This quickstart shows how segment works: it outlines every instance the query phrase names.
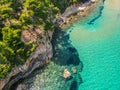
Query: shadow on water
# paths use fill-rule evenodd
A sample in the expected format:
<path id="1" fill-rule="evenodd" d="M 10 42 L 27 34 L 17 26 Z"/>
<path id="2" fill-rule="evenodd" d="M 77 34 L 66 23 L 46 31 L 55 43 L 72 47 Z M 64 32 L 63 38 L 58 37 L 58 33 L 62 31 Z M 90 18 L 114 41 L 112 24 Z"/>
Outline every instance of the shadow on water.
<path id="1" fill-rule="evenodd" d="M 78 66 L 79 64 L 79 68 L 78 71 L 81 72 L 83 68 L 83 65 L 81 61 L 80 60 L 79 55 L 76 49 L 74 48 L 76 47 L 73 47 L 69 38 L 69 34 L 66 33 L 66 32 L 59 29 L 55 29 L 55 31 L 53 35 L 53 41 L 52 39 L 53 49 L 54 54 L 53 59 L 54 63 L 62 66 L 72 66 L 70 65 L 74 66 Z M 80 84 L 82 83 L 82 79 L 80 75 L 81 74 L 76 74 L 77 79 L 72 78 L 72 84 L 71 82 L 70 89 L 68 90 L 78 90 L 79 83 Z M 68 81 L 69 83 L 69 80 Z"/>

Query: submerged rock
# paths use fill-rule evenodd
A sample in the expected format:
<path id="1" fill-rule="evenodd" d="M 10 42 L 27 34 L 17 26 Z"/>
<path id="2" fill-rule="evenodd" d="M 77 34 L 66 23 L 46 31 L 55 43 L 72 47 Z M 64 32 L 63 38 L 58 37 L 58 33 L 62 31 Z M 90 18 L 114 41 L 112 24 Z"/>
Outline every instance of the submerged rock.
<path id="1" fill-rule="evenodd" d="M 71 74 L 70 73 L 67 69 L 64 69 L 63 76 L 65 79 L 70 78 Z"/>
<path id="2" fill-rule="evenodd" d="M 76 68 L 74 67 L 71 68 L 71 69 L 74 74 L 78 73 L 77 72 Z"/>

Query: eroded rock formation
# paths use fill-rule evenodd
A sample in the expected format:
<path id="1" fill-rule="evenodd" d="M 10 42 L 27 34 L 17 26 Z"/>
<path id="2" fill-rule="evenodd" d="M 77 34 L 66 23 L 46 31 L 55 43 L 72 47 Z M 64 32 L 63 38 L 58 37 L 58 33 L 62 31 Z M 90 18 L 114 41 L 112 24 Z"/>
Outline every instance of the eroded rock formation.
<path id="1" fill-rule="evenodd" d="M 27 60 L 24 65 L 21 65 L 14 68 L 12 70 L 7 76 L 5 79 L 0 80 L 0 90 L 9 90 L 13 84 L 14 84 L 19 81 L 19 80 L 24 78 L 31 74 L 36 68 L 41 67 L 49 62 L 50 59 L 52 58 L 53 54 L 51 42 L 52 33 L 51 32 L 47 32 L 47 36 L 42 38 L 39 42 L 38 40 L 38 45 L 34 52 L 33 52 Z"/>

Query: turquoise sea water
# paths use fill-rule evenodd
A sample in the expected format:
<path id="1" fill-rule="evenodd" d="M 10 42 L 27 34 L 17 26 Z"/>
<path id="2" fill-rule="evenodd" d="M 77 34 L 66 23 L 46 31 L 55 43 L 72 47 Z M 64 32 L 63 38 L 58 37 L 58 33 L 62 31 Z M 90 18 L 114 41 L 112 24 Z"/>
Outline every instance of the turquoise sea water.
<path id="1" fill-rule="evenodd" d="M 88 18 L 83 22 L 77 21 L 79 22 L 74 23 L 67 31 L 72 30 L 70 33 L 70 39 L 72 44 L 77 50 L 78 51 L 80 60 L 83 62 L 83 67 L 84 65 L 82 72 L 79 72 L 81 75 L 83 82 L 83 83 L 79 85 L 79 90 L 120 90 L 120 4 L 120 0 L 106 0 L 104 4 L 104 8 L 100 17 L 93 22 L 93 24 L 88 24 L 89 21 L 95 17 Z"/>

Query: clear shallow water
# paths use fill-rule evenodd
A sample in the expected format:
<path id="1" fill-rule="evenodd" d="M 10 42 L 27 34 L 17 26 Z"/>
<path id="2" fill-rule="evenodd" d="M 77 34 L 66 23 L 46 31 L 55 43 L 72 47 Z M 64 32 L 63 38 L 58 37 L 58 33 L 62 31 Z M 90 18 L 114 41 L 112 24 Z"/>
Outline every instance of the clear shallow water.
<path id="1" fill-rule="evenodd" d="M 80 71 L 81 77 L 82 75 L 83 83 L 79 86 L 79 90 L 120 90 L 120 8 L 119 3 L 120 5 L 120 0 L 106 0 L 104 4 L 104 8 L 102 12 L 102 16 L 96 20 L 95 20 L 94 24 L 89 25 L 88 23 L 90 19 L 86 19 L 86 21 L 81 23 L 82 22 L 78 22 L 74 24 L 67 31 L 72 30 L 71 34 L 70 32 L 70 40 L 72 41 L 72 45 L 76 48 L 79 54 L 80 58 L 83 63 L 84 68 L 83 69 L 82 74 Z"/>

